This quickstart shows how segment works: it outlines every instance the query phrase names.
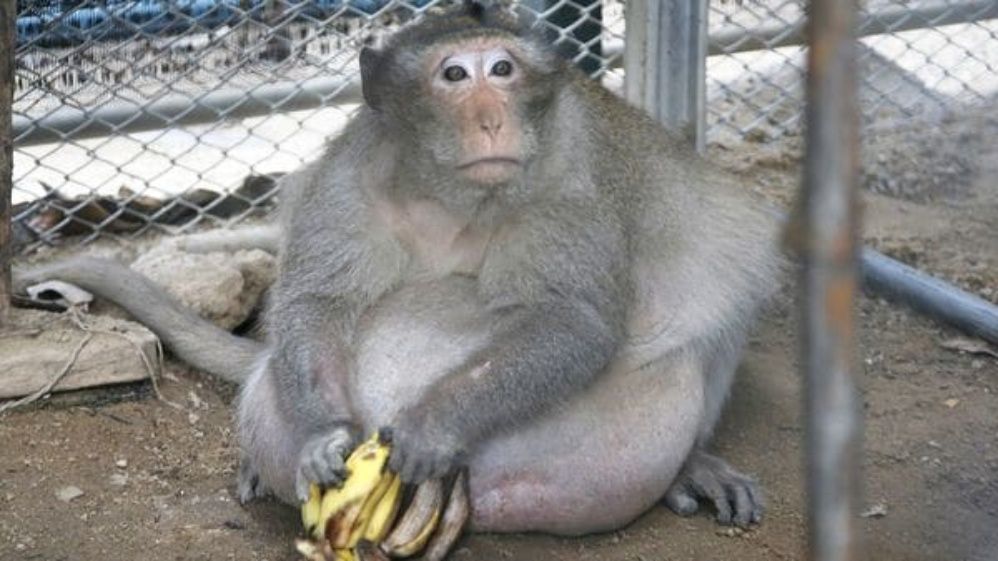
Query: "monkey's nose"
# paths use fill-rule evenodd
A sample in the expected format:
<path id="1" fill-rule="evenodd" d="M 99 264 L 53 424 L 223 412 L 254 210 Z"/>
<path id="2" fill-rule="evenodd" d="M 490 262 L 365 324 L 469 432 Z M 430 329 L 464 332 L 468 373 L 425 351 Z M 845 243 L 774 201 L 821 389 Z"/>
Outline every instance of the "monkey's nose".
<path id="1" fill-rule="evenodd" d="M 492 118 L 486 117 L 480 120 L 480 124 L 481 130 L 493 138 L 497 136 L 502 127 L 502 122 L 501 118 L 493 117 Z"/>

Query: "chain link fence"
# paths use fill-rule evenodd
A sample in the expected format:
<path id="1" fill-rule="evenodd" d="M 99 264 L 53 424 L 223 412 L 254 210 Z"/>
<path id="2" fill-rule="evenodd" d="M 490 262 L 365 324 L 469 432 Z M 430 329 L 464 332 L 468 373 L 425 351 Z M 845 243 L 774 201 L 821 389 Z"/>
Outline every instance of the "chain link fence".
<path id="1" fill-rule="evenodd" d="M 249 216 L 263 214 L 274 204 L 276 178 L 316 156 L 326 138 L 338 130 L 360 103 L 357 56 L 360 45 L 442 2 L 427 0 L 18 0 L 14 125 L 14 240 L 21 250 L 67 238 L 88 241 L 102 235 L 131 236 L 152 230 L 176 233 L 207 226 L 231 225 Z M 993 98 L 998 87 L 998 0 L 868 0 L 862 16 L 863 110 L 867 118 L 919 116 Z M 801 116 L 805 0 L 711 0 L 707 70 L 709 138 L 713 141 L 774 138 L 799 132 Z M 625 6 L 623 0 L 521 0 L 542 16 L 543 25 L 564 55 L 612 88 L 620 88 Z"/>
<path id="2" fill-rule="evenodd" d="M 120 0 L 95 1 L 18 0 L 14 117 L 15 159 L 14 167 L 15 237 L 22 249 L 68 236 L 87 241 L 101 235 L 136 235 L 151 230 L 181 232 L 203 226 L 227 225 L 269 209 L 276 195 L 274 179 L 318 155 L 324 141 L 344 124 L 360 101 L 358 54 L 360 46 L 441 2 L 434 0 Z M 609 73 L 622 45 L 622 9 L 597 0 L 557 1 L 524 2 L 543 16 L 543 24 L 562 52 L 596 77 Z M 603 45 L 616 45 L 616 55 L 603 55 Z"/>
<path id="3" fill-rule="evenodd" d="M 858 17 L 860 80 L 860 106 L 866 126 L 915 118 L 933 118 L 965 104 L 994 100 L 998 91 L 998 0 L 865 0 Z M 750 137 L 758 141 L 801 132 L 807 0 L 710 0 L 707 74 L 708 86 L 707 115 L 712 140 Z"/>

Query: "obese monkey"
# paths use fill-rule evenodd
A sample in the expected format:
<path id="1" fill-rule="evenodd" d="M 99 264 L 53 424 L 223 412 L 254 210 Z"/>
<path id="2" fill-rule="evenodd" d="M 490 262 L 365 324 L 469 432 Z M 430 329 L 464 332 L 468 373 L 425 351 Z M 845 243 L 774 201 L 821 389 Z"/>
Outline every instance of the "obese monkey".
<path id="1" fill-rule="evenodd" d="M 18 275 L 18 284 L 53 278 L 74 282 L 123 305 L 158 333 L 181 359 L 242 384 L 237 418 L 242 451 L 237 487 L 242 501 L 269 494 L 296 505 L 312 482 L 333 486 L 344 477 L 344 458 L 363 435 L 388 427 L 394 436 L 390 466 L 412 484 L 467 466 L 474 530 L 579 534 L 622 527 L 660 500 L 683 515 L 710 503 L 721 523 L 750 525 L 760 520 L 763 500 L 755 482 L 705 450 L 729 390 L 752 317 L 778 284 L 782 261 L 777 249 L 776 223 L 734 178 L 701 159 L 686 143 L 570 66 L 533 34 L 527 18 L 487 2 L 464 2 L 401 29 L 378 47 L 366 47 L 359 56 L 365 105 L 316 161 L 283 178 L 279 233 L 280 276 L 269 292 L 265 343 L 234 337 L 185 311 L 148 281 L 115 263 L 90 259 L 62 263 Z"/>

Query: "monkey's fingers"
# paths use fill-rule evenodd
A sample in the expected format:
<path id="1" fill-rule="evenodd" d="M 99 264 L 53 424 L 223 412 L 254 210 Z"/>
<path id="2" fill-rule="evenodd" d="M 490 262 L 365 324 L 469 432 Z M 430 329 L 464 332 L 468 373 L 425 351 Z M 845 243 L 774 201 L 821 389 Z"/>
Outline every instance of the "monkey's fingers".
<path id="1" fill-rule="evenodd" d="M 310 485 L 314 483 L 324 487 L 339 487 L 348 475 L 345 459 L 352 449 L 352 438 L 346 428 L 337 428 L 328 433 L 312 438 L 303 448 L 299 457 L 299 467 L 296 479 L 296 493 L 300 501 L 308 501 Z"/>

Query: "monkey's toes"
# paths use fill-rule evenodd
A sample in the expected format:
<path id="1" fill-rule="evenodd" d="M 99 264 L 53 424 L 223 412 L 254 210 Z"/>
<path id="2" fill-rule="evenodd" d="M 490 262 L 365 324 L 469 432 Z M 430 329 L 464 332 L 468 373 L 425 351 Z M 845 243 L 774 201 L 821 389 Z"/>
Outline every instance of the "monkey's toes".
<path id="1" fill-rule="evenodd" d="M 700 499 L 711 503 L 716 511 L 716 518 L 719 524 L 746 527 L 761 522 L 764 509 L 762 494 L 758 486 L 752 479 L 732 468 L 720 458 L 703 452 L 694 452 L 680 474 L 665 495 L 665 502 L 668 507 L 678 514 L 685 516 L 696 513 Z"/>
<path id="2" fill-rule="evenodd" d="M 262 483 L 258 473 L 248 458 L 244 458 L 240 461 L 237 479 L 237 491 L 239 500 L 241 504 L 245 504 L 250 501 L 255 499 L 264 497 L 268 492 Z"/>

